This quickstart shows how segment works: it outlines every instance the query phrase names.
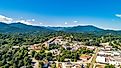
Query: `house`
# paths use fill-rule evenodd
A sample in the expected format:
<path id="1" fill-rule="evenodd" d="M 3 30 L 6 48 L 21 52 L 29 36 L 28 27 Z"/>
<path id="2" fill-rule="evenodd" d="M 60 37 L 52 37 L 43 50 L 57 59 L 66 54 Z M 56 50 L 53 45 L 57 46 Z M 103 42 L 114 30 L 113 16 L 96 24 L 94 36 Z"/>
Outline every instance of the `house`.
<path id="1" fill-rule="evenodd" d="M 105 50 L 102 46 L 100 49 L 101 51 L 105 51 Z"/>
<path id="2" fill-rule="evenodd" d="M 53 49 L 49 51 L 54 55 L 55 55 L 55 56 L 60 54 L 60 51 L 57 49 Z"/>
<path id="3" fill-rule="evenodd" d="M 87 55 L 86 55 L 82 55 L 78 58 L 81 58 L 79 59 L 83 61 L 87 61 L 92 57 Z"/>
<path id="4" fill-rule="evenodd" d="M 18 46 L 14 46 L 11 48 L 17 49 L 21 47 Z"/>
<path id="5" fill-rule="evenodd" d="M 59 63 L 58 66 L 58 68 L 62 68 L 62 63 Z"/>
<path id="6" fill-rule="evenodd" d="M 87 49 L 94 50 L 96 48 L 93 46 L 87 46 Z"/>
<path id="7" fill-rule="evenodd" d="M 119 65 L 121 64 L 119 62 L 115 61 L 110 61 L 109 64 L 114 65 L 120 66 Z"/>
<path id="8" fill-rule="evenodd" d="M 112 46 L 105 46 L 104 49 L 105 47 L 105 51 L 110 51 L 112 48 Z"/>
<path id="9" fill-rule="evenodd" d="M 120 53 L 115 51 L 113 52 L 114 56 L 120 56 Z"/>
<path id="10" fill-rule="evenodd" d="M 41 47 L 37 45 L 32 45 L 27 49 L 32 50 L 41 50 Z"/>
<path id="11" fill-rule="evenodd" d="M 104 56 L 105 54 L 105 52 L 101 51 L 99 53 L 98 51 L 98 56 Z"/>
<path id="12" fill-rule="evenodd" d="M 96 62 L 101 63 L 106 63 L 106 58 L 101 56 L 97 56 L 96 61 Z"/>

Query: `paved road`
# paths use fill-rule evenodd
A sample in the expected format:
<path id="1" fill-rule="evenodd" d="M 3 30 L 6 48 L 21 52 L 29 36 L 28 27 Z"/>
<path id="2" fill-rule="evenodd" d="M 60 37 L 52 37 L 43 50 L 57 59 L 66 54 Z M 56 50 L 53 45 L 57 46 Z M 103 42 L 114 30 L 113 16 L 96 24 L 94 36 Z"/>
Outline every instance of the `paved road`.
<path id="1" fill-rule="evenodd" d="M 96 58 L 99 50 L 100 49 L 96 48 L 96 54 L 93 56 L 92 61 L 89 68 L 93 68 L 93 66 L 95 63 Z"/>

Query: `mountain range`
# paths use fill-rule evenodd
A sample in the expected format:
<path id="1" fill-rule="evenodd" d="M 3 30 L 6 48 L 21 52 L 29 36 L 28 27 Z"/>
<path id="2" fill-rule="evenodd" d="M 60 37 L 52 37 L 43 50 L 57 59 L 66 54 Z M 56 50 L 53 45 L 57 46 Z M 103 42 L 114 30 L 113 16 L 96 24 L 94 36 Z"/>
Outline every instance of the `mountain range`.
<path id="1" fill-rule="evenodd" d="M 8 33 L 21 32 L 21 33 L 26 32 L 37 32 L 35 31 L 44 32 L 48 31 L 46 32 L 51 31 L 57 31 L 72 32 L 78 33 L 83 32 L 94 32 L 92 33 L 96 32 L 101 33 L 99 32 L 108 33 L 121 33 L 121 31 L 107 30 L 102 29 L 91 25 L 82 26 L 78 25 L 80 26 L 68 27 L 51 27 L 37 26 L 27 25 L 19 22 L 17 23 L 5 24 L 7 23 L 0 22 L 0 32 L 3 33 Z"/>

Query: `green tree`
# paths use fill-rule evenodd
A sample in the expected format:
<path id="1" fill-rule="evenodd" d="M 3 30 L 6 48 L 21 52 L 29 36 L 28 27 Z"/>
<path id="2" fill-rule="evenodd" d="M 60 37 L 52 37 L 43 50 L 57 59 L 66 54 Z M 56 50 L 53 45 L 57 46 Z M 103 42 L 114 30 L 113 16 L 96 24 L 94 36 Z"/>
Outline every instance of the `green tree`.
<path id="1" fill-rule="evenodd" d="M 1 60 L 0 62 L 0 66 L 4 65 L 3 64 Z"/>
<path id="2" fill-rule="evenodd" d="M 36 51 L 32 50 L 31 54 L 33 58 L 35 55 Z"/>
<path id="3" fill-rule="evenodd" d="M 115 66 L 114 65 L 110 65 L 108 64 L 104 67 L 107 68 L 115 68 Z"/>

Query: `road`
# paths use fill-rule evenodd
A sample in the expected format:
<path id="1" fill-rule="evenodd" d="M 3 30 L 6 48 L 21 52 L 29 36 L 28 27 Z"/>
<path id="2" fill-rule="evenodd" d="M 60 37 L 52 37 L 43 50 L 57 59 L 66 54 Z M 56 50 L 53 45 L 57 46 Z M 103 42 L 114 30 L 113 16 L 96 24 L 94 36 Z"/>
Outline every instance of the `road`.
<path id="1" fill-rule="evenodd" d="M 95 53 L 93 57 L 89 68 L 93 68 L 93 66 L 95 63 L 96 58 L 99 51 L 99 50 L 98 46 L 95 51 Z"/>

